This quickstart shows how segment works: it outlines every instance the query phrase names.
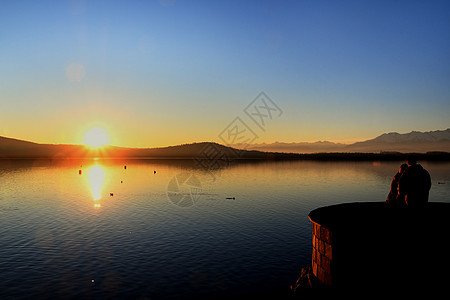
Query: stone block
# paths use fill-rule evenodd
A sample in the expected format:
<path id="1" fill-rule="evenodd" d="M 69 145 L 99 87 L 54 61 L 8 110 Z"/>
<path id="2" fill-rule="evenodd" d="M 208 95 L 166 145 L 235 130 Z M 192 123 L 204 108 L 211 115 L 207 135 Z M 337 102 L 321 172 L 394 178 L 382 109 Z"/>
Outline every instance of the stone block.
<path id="1" fill-rule="evenodd" d="M 318 246 L 317 248 L 320 254 L 325 254 L 325 244 L 322 240 L 318 240 Z"/>
<path id="2" fill-rule="evenodd" d="M 326 243 L 331 244 L 331 233 L 329 229 L 323 226 L 321 226 L 320 231 L 321 240 L 325 241 Z"/>
<path id="3" fill-rule="evenodd" d="M 317 270 L 317 274 L 316 276 L 321 282 L 325 282 L 325 271 L 322 267 L 318 266 Z"/>
<path id="4" fill-rule="evenodd" d="M 317 277 L 318 270 L 318 266 L 316 262 L 314 261 L 312 261 L 312 268 L 313 274 Z"/>
<path id="5" fill-rule="evenodd" d="M 325 254 L 324 252 L 325 257 L 326 257 L 330 260 L 332 260 L 332 245 L 326 243 L 325 246 Z"/>
<path id="6" fill-rule="evenodd" d="M 321 232 L 320 228 L 321 226 L 317 224 L 315 224 L 315 233 L 316 237 L 320 239 L 321 238 L 320 233 L 321 233 L 320 230 Z"/>
<path id="7" fill-rule="evenodd" d="M 331 262 L 327 257 L 323 256 L 321 258 L 321 264 L 320 264 L 323 269 L 327 272 L 330 273 L 331 271 Z"/>

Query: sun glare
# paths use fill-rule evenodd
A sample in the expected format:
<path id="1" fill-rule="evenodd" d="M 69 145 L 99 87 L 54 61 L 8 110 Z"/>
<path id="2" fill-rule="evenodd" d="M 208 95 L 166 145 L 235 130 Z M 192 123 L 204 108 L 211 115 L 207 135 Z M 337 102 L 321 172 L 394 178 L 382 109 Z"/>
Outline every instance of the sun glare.
<path id="1" fill-rule="evenodd" d="M 105 172 L 104 172 L 103 168 L 98 165 L 95 165 L 89 169 L 88 174 L 89 178 L 89 182 L 91 186 L 92 193 L 94 198 L 94 200 L 99 200 L 101 197 L 101 191 L 103 184 L 105 176 Z M 100 207 L 100 205 L 96 206 L 94 207 Z"/>
<path id="2" fill-rule="evenodd" d="M 88 130 L 84 137 L 84 144 L 91 147 L 95 148 L 109 144 L 108 143 L 108 136 L 107 132 L 103 129 L 98 127 Z"/>

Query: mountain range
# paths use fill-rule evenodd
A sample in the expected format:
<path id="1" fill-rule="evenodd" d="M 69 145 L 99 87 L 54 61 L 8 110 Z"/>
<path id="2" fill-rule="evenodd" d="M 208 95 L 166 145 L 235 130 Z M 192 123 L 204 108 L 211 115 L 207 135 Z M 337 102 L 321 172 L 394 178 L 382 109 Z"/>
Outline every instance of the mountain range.
<path id="1" fill-rule="evenodd" d="M 298 153 L 316 153 L 333 152 L 356 153 L 354 152 L 367 153 L 394 152 L 411 153 L 411 152 L 424 153 L 434 151 L 450 152 L 450 128 L 443 130 L 431 131 L 425 132 L 413 131 L 408 133 L 402 134 L 395 132 L 385 133 L 375 138 L 350 144 L 336 143 L 325 141 L 321 141 L 310 143 L 305 142 L 295 143 L 289 143 L 277 142 L 269 144 L 264 143 L 258 144 L 253 144 L 246 148 L 248 150 L 255 150 L 271 152 Z M 242 145 L 236 144 L 235 147 L 239 148 Z"/>
<path id="2" fill-rule="evenodd" d="M 231 158 L 256 159 L 267 158 L 297 158 L 300 154 L 325 153 L 342 153 L 346 154 L 367 153 L 390 153 L 394 152 L 409 153 L 450 152 L 450 133 L 450 129 L 424 132 L 413 131 L 405 134 L 400 134 L 395 132 L 382 134 L 376 138 L 351 144 L 346 144 L 323 141 L 312 143 L 283 143 L 279 142 L 268 144 L 253 144 L 245 148 L 238 144 L 226 146 L 210 142 L 195 143 L 158 148 L 128 148 L 112 146 L 104 146 L 97 149 L 93 149 L 82 145 L 68 145 L 42 144 L 5 137 L 0 137 L 0 158 L 59 158 L 92 157 L 142 157 L 165 158 L 184 158 L 217 159 L 221 160 Z"/>

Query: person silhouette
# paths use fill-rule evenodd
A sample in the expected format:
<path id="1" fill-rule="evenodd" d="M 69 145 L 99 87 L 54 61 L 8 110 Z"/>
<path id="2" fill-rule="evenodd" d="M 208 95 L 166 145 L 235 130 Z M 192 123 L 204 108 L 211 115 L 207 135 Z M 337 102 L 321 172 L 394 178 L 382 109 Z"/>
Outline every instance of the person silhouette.
<path id="1" fill-rule="evenodd" d="M 422 207 L 428 202 L 429 192 L 431 185 L 431 178 L 429 172 L 422 167 L 414 158 L 410 157 L 407 161 L 408 167 L 403 173 L 400 178 L 398 184 L 398 197 L 401 202 L 405 202 L 407 206 L 411 208 Z"/>
<path id="2" fill-rule="evenodd" d="M 398 183 L 403 173 L 408 167 L 409 166 L 405 163 L 400 166 L 398 171 L 394 176 L 391 182 L 391 186 L 390 191 L 385 202 L 390 207 L 402 207 L 406 205 L 407 204 L 398 197 Z"/>

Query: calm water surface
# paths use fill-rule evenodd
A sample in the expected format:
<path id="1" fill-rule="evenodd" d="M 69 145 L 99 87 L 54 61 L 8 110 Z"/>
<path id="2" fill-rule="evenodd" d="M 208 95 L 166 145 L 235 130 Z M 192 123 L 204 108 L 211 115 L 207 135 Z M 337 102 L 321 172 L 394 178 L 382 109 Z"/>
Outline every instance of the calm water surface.
<path id="1" fill-rule="evenodd" d="M 237 294 L 258 291 L 286 290 L 297 278 L 302 267 L 307 266 L 311 259 L 311 227 L 307 215 L 313 209 L 321 206 L 353 201 L 385 201 L 391 181 L 401 162 L 314 162 L 306 161 L 243 163 L 212 172 L 197 169 L 191 161 L 126 160 L 16 160 L 12 161 L 0 161 L 0 297 L 21 298 L 52 298 L 57 297 L 94 299 L 116 297 L 151 299 L 165 299 L 220 294 Z M 450 163 L 423 163 L 423 166 L 430 172 L 433 184 L 430 195 L 430 201 L 450 202 Z"/>

